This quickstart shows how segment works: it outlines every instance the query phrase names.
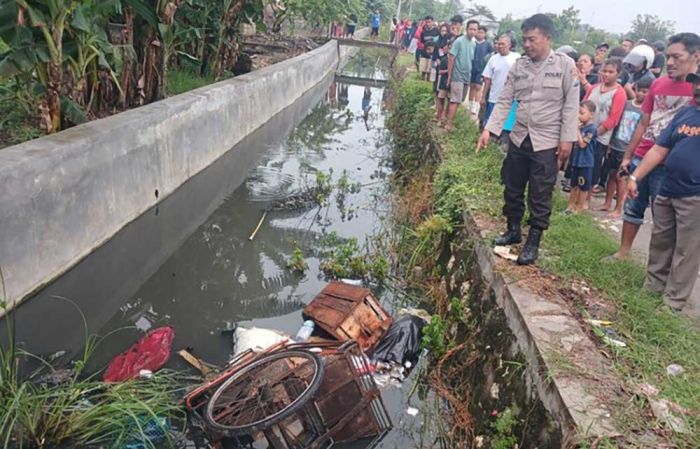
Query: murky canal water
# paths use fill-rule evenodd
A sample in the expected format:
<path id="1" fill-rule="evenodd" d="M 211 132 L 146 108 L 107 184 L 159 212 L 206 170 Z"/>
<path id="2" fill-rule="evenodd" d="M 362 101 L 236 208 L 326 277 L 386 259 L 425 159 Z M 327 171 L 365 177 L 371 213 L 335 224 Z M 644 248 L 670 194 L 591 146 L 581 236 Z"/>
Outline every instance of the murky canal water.
<path id="1" fill-rule="evenodd" d="M 391 149 L 385 127 L 384 88 L 344 84 L 329 78 L 150 211 L 130 225 L 84 261 L 15 311 L 16 340 L 31 352 L 44 355 L 67 350 L 66 360 L 81 350 L 86 331 L 83 316 L 90 334 L 106 335 L 90 363 L 98 369 L 150 329 L 167 324 L 176 328 L 173 349 L 190 348 L 196 355 L 211 363 L 224 364 L 232 353 L 231 335 L 222 332 L 237 325 L 270 328 L 294 335 L 302 323 L 301 310 L 325 285 L 318 248 L 325 236 L 335 233 L 342 239 L 357 238 L 360 245 L 381 229 L 388 214 L 388 159 Z M 409 385 L 402 389 L 388 387 L 383 393 L 395 427 L 379 447 L 432 447 L 420 443 L 412 429 L 424 419 L 405 414 Z M 331 174 L 334 182 L 346 175 L 349 184 L 361 187 L 341 195 L 334 191 L 324 206 L 274 209 L 276 203 L 316 182 L 317 173 Z M 368 78 L 384 78 L 381 60 L 361 52 L 346 68 L 343 74 Z M 286 266 L 298 246 L 302 250 L 310 269 L 303 275 L 291 272 Z M 248 239 L 266 210 L 266 218 L 253 241 Z M 174 355 L 169 366 L 184 369 L 184 362 Z"/>

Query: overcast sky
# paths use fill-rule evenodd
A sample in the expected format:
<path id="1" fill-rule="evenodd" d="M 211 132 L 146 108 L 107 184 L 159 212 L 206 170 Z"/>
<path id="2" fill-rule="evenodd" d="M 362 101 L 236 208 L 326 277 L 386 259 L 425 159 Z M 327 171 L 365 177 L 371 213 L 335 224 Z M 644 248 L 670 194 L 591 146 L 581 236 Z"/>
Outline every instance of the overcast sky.
<path id="1" fill-rule="evenodd" d="M 700 0 L 587 0 L 583 1 L 561 0 L 499 0 L 495 1 L 477 0 L 476 3 L 488 5 L 499 19 L 509 12 L 516 18 L 533 14 L 539 12 L 558 12 L 573 5 L 578 9 L 583 23 L 588 23 L 596 27 L 615 33 L 628 31 L 631 23 L 637 14 L 649 14 L 656 15 L 663 19 L 674 21 L 676 31 L 692 31 L 700 34 Z M 468 6 L 474 3 L 467 0 L 463 0 Z"/>

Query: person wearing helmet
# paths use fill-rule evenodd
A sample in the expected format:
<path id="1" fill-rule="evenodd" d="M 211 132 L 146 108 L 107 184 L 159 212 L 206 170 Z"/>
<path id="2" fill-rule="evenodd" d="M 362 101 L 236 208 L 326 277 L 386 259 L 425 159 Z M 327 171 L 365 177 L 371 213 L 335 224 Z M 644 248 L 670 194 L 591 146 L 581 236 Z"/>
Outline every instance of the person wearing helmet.
<path id="1" fill-rule="evenodd" d="M 579 54 L 576 49 L 569 45 L 565 45 L 560 47 L 555 50 L 556 53 L 561 53 L 565 54 L 574 60 L 574 62 L 578 62 Z"/>
<path id="2" fill-rule="evenodd" d="M 656 78 L 659 78 L 665 66 L 666 60 L 664 53 L 665 51 L 665 43 L 662 41 L 658 41 L 654 43 L 653 48 L 655 53 L 655 57 L 651 66 L 650 71 L 654 74 Z"/>
<path id="3" fill-rule="evenodd" d="M 649 45 L 637 45 L 623 60 L 623 67 L 630 75 L 628 83 L 624 86 L 629 99 L 634 98 L 634 94 L 633 85 L 644 78 L 650 78 L 653 82 L 656 78 L 653 73 L 649 70 L 653 64 L 655 56 L 654 50 Z"/>

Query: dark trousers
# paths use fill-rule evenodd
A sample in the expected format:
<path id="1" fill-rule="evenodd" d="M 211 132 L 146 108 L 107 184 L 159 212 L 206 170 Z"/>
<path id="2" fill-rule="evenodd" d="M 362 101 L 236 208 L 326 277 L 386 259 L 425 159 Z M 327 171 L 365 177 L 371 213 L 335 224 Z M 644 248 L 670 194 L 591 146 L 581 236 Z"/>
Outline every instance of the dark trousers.
<path id="1" fill-rule="evenodd" d="M 521 222 L 525 212 L 525 189 L 528 188 L 528 205 L 530 216 L 528 222 L 530 226 L 544 230 L 548 228 L 552 207 L 552 197 L 557 178 L 558 168 L 556 149 L 534 151 L 529 136 L 518 147 L 510 140 L 507 156 L 503 163 L 501 173 L 502 181 L 505 187 L 504 194 L 505 203 L 503 211 L 509 222 Z"/>
<path id="2" fill-rule="evenodd" d="M 605 186 L 607 182 L 608 173 L 604 168 L 604 163 L 607 150 L 607 145 L 601 144 L 600 142 L 596 142 L 594 149 L 594 158 L 593 177 L 592 186 Z"/>

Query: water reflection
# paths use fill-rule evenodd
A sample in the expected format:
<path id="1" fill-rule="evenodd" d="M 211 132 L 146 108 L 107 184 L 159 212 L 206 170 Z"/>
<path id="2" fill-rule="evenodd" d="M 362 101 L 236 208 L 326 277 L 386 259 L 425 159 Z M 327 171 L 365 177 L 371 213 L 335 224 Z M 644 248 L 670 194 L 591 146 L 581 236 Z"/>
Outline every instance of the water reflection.
<path id="1" fill-rule="evenodd" d="M 206 219 L 133 295 L 125 310 L 112 317 L 100 332 L 104 333 L 128 324 L 143 328 L 165 321 L 176 328 L 176 346 L 194 346 L 199 355 L 213 362 L 221 362 L 230 355 L 230 340 L 221 337 L 221 331 L 239 323 L 270 327 L 293 334 L 300 324 L 300 311 L 322 287 L 326 280 L 320 271 L 319 240 L 328 232 L 335 232 L 342 238 L 356 237 L 362 242 L 379 224 L 376 205 L 377 189 L 386 189 L 379 184 L 337 198 L 335 194 L 321 205 L 281 210 L 271 207 L 286 197 L 302 191 L 315 181 L 316 172 L 326 173 L 334 179 L 344 176 L 353 184 L 376 184 L 377 173 L 382 172 L 387 151 L 381 106 L 382 90 L 331 82 L 325 97 L 291 133 L 286 141 L 269 149 L 251 171 L 247 181 L 224 199 L 217 209 Z M 305 276 L 291 272 L 286 266 L 297 246 L 303 250 L 310 268 Z M 266 218 L 254 239 L 248 239 L 265 212 Z"/>

